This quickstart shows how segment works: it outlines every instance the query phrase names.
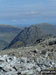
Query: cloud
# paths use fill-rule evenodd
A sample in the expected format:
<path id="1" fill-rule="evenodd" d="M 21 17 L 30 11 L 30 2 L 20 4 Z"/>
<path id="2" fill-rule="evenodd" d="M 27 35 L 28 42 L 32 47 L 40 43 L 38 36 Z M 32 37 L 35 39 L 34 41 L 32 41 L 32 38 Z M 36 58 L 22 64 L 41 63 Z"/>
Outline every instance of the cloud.
<path id="1" fill-rule="evenodd" d="M 13 19 L 12 22 L 17 22 L 17 20 L 15 19 Z"/>
<path id="2" fill-rule="evenodd" d="M 37 18 L 40 18 L 40 17 L 45 17 L 45 18 L 48 17 L 48 18 L 55 17 L 56 16 L 56 7 L 55 6 L 56 6 L 56 0 L 48 0 L 47 1 L 45 0 L 45 1 L 44 0 L 42 1 L 42 0 L 38 1 L 34 3 L 30 3 L 30 2 L 28 4 L 25 3 L 25 5 L 24 6 L 21 6 L 17 4 L 16 6 L 15 3 L 13 5 L 6 5 L 6 6 L 3 6 L 3 8 L 5 8 L 5 9 L 1 9 L 1 11 L 0 11 L 0 19 L 11 19 L 13 22 L 16 22 L 17 19 L 27 19 L 27 18 L 29 19 L 29 18 L 36 18 L 37 17 Z M 8 6 L 8 7 L 7 7 Z M 1 8 L 1 7 L 0 7 Z M 6 7 L 6 8 L 5 7 Z M 12 19 L 13 19 L 13 20 Z"/>
<path id="3" fill-rule="evenodd" d="M 36 18 L 43 17 L 49 17 L 47 18 L 51 17 L 55 17 L 56 15 L 56 9 L 55 11 L 49 10 L 45 10 L 45 9 L 40 11 L 36 10 L 24 12 L 22 12 L 18 13 L 20 12 L 14 13 L 6 13 L 0 14 L 0 19 L 14 19 L 11 21 L 16 22 L 17 19 L 25 19 L 30 18 L 34 18 L 38 17 Z"/>

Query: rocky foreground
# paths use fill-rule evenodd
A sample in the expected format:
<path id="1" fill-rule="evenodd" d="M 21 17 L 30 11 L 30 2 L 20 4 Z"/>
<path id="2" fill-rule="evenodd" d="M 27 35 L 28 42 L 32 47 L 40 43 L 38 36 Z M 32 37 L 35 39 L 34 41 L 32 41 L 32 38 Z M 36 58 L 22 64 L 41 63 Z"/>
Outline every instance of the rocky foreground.
<path id="1" fill-rule="evenodd" d="M 13 49 L 3 50 L 5 51 L 0 51 L 0 75 L 43 75 L 41 74 L 42 72 L 42 71 L 46 70 L 50 70 L 55 69 L 55 73 L 56 71 L 56 38 L 53 39 L 52 37 L 51 39 L 47 39 L 44 41 L 36 45 L 27 47 L 23 47 L 15 49 L 11 48 Z"/>
<path id="2" fill-rule="evenodd" d="M 30 56 L 32 57 L 22 57 L 24 56 L 18 57 L 18 58 L 12 55 L 11 56 L 7 55 L 1 55 L 0 58 L 0 75 L 41 75 L 39 74 L 41 71 L 42 70 L 48 69 L 56 67 L 56 62 L 52 59 L 48 58 L 48 56 L 47 52 L 45 56 L 43 56 L 43 55 L 38 57 L 35 55 L 36 53 L 37 55 L 37 51 L 34 50 L 33 52 L 34 54 L 32 55 Z M 31 51 L 30 53 L 32 54 Z"/>

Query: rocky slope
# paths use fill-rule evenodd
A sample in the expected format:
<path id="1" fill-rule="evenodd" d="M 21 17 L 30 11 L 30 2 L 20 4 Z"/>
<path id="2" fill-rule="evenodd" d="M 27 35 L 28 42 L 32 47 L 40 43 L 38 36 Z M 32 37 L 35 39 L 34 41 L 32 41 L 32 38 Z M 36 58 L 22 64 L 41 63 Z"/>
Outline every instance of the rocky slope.
<path id="1" fill-rule="evenodd" d="M 22 53 L 19 52 L 20 55 L 19 57 L 15 57 L 13 54 L 12 55 L 2 55 L 2 56 L 0 56 L 0 75 L 41 75 L 42 70 L 48 70 L 48 69 L 52 69 L 56 67 L 56 60 L 55 59 L 50 59 L 48 56 L 49 55 L 49 53 L 51 54 L 50 52 L 42 53 L 41 51 L 38 50 L 33 50 L 26 52 L 26 54 L 27 56 L 21 56 Z M 39 54 L 41 54 L 40 57 Z M 41 53 L 42 53 L 42 54 Z M 29 54 L 29 55 L 28 55 Z"/>
<path id="2" fill-rule="evenodd" d="M 2 51 L 0 51 L 0 74 L 3 75 L 41 75 L 42 71 L 47 70 L 55 70 L 56 72 L 56 38 L 49 38 L 40 43 L 34 46 L 24 47 L 19 48 L 15 49 L 16 48 L 12 49 L 14 48 L 6 50 Z"/>

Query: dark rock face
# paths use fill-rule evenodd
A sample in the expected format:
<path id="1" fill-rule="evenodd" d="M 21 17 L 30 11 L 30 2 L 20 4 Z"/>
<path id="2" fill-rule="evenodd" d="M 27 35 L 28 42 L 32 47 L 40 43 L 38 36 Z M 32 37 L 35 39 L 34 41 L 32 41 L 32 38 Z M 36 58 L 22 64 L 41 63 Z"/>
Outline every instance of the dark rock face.
<path id="1" fill-rule="evenodd" d="M 51 42 L 50 40 L 49 45 L 55 45 L 56 44 L 56 40 L 52 41 Z"/>
<path id="2" fill-rule="evenodd" d="M 46 51 L 45 50 L 41 50 L 43 51 L 40 53 L 45 55 L 46 53 Z"/>

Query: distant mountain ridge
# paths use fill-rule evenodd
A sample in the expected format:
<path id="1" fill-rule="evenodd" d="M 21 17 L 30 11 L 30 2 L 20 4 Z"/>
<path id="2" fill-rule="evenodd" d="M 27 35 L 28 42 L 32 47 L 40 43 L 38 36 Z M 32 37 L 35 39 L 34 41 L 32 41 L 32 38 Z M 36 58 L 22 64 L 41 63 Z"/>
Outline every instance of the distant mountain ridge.
<path id="1" fill-rule="evenodd" d="M 32 25 L 32 26 L 24 28 L 11 42 L 11 43 L 6 47 L 5 50 L 6 48 L 17 48 L 22 46 L 29 46 L 35 44 L 36 42 L 40 42 L 42 40 L 46 39 L 49 35 L 50 37 L 52 36 L 54 37 L 54 36 L 56 36 L 56 26 L 47 23 L 37 24 L 36 25 Z M 51 36 L 50 35 L 51 35 Z"/>
<path id="2" fill-rule="evenodd" d="M 13 38 L 19 33 L 22 29 L 18 27 L 18 28 L 14 26 L 8 25 L 0 24 L 0 49 L 1 49 L 8 45 Z"/>
<path id="3" fill-rule="evenodd" d="M 8 47 L 11 47 L 12 46 L 16 48 L 20 46 L 21 46 L 25 45 L 24 46 L 28 45 L 26 46 L 34 44 L 38 37 L 38 39 L 40 39 L 41 33 L 41 32 L 37 27 L 33 26 L 32 26 L 28 28 L 26 28 L 19 33 L 12 41 L 9 45 Z M 39 35 L 39 33 L 40 33 L 40 34 Z"/>

